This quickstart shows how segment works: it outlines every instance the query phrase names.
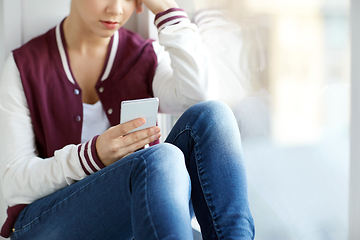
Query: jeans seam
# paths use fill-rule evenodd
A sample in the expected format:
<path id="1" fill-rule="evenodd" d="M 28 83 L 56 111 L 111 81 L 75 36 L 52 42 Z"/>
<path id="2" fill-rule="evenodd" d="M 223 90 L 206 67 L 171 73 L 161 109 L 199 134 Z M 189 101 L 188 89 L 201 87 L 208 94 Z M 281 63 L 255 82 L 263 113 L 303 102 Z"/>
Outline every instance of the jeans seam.
<path id="1" fill-rule="evenodd" d="M 195 161 L 197 168 L 196 170 L 197 172 L 200 185 L 201 188 L 204 195 L 205 202 L 206 202 L 209 213 L 211 217 L 214 229 L 219 240 L 220 238 L 218 232 L 218 230 L 216 226 L 216 222 L 214 221 L 214 217 L 209 207 L 209 203 L 206 197 L 205 196 L 205 192 L 203 188 L 203 184 L 200 177 L 198 161 L 197 162 L 197 157 L 195 157 Z M 195 142 L 194 146 L 194 150 L 196 154 L 196 156 L 198 156 L 198 152 L 196 150 L 196 146 L 198 143 L 196 139 L 198 139 L 198 137 L 195 130 L 187 126 L 175 136 L 173 142 L 171 143 L 174 143 L 178 137 L 182 134 L 187 131 L 190 131 L 190 135 L 194 141 Z"/>
<path id="2" fill-rule="evenodd" d="M 158 239 L 159 239 L 154 223 L 153 218 L 152 220 L 152 215 L 150 210 L 148 202 L 149 202 L 148 198 L 147 183 L 148 174 L 147 167 L 147 162 L 146 158 L 144 158 L 141 154 L 140 156 L 143 160 L 144 161 L 146 166 L 145 169 L 146 173 L 145 184 L 145 194 L 146 204 L 147 210 L 149 214 L 150 223 L 154 231 L 155 238 Z"/>

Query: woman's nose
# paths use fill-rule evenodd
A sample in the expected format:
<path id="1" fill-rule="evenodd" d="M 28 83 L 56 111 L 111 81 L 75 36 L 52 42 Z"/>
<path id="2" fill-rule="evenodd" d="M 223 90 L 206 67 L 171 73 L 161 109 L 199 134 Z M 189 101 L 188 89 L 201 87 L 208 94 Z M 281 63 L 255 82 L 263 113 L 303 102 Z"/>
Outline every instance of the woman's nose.
<path id="1" fill-rule="evenodd" d="M 107 8 L 107 13 L 111 14 L 112 15 L 122 15 L 123 13 L 123 5 L 122 1 L 124 0 L 110 0 L 109 3 L 108 7 Z"/>

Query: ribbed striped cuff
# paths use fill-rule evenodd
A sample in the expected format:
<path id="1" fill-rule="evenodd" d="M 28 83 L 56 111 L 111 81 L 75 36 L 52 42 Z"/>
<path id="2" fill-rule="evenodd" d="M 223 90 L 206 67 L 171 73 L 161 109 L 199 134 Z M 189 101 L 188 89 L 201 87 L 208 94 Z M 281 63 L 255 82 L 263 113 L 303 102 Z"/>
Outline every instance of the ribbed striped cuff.
<path id="1" fill-rule="evenodd" d="M 90 175 L 100 170 L 106 166 L 102 163 L 97 154 L 96 147 L 96 141 L 98 137 L 99 136 L 96 136 L 86 143 L 82 144 L 78 146 L 78 154 L 80 162 L 81 165 L 84 171 L 87 175 Z"/>
<path id="2" fill-rule="evenodd" d="M 190 22 L 186 13 L 183 9 L 179 8 L 171 8 L 163 12 L 157 14 L 154 22 L 159 32 L 166 27 L 172 25 L 174 25 L 182 21 L 186 21 Z"/>

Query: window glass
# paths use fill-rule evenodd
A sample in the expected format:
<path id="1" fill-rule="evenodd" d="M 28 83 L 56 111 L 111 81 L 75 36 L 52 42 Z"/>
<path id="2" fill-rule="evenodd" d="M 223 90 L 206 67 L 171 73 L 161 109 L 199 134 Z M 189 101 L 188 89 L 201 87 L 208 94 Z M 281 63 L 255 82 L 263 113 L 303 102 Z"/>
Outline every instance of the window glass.
<path id="1" fill-rule="evenodd" d="M 243 141 L 243 147 L 249 182 L 250 204 L 257 228 L 256 239 L 276 240 L 281 239 L 327 240 L 347 238 L 348 222 L 349 109 L 350 60 L 349 51 L 349 2 L 340 0 L 222 0 L 200 0 L 188 1 L 184 0 L 178 2 L 186 8 L 197 25 L 204 42 L 211 54 L 220 82 L 220 98 L 231 106 L 237 118 Z M 219 12 L 219 8 L 226 12 Z"/>

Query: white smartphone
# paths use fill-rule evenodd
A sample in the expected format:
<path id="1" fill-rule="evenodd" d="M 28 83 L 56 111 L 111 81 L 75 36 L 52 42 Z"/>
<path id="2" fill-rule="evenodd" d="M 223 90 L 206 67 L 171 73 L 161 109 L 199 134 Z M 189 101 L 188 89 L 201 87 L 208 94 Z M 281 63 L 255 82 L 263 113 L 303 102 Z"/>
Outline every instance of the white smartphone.
<path id="1" fill-rule="evenodd" d="M 155 97 L 156 98 L 149 98 L 136 100 L 132 100 L 122 101 L 121 104 L 120 122 L 121 124 L 132 120 L 138 118 L 144 118 L 146 121 L 146 123 L 139 127 L 129 132 L 130 133 L 136 131 L 137 131 L 151 127 L 156 125 L 158 109 L 159 99 Z"/>

